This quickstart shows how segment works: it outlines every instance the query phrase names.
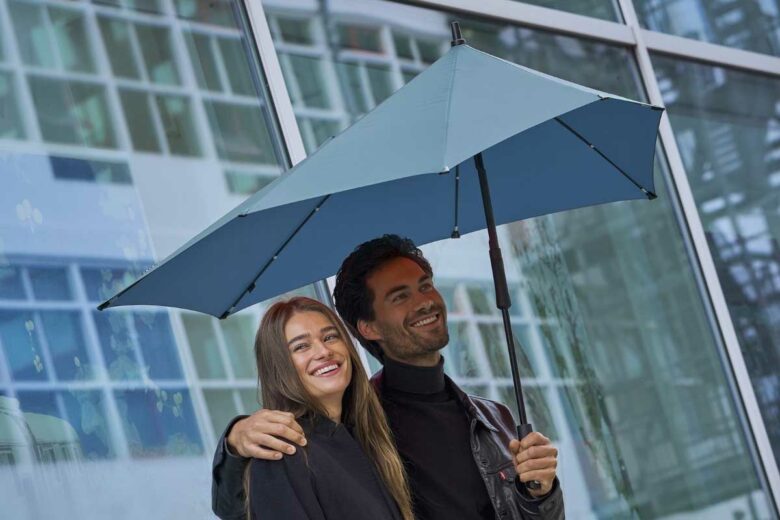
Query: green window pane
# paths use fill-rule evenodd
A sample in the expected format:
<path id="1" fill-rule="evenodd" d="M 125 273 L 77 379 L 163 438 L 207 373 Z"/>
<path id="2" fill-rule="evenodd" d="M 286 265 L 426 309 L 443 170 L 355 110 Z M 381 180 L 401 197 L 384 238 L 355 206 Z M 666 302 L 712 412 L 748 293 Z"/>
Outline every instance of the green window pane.
<path id="1" fill-rule="evenodd" d="M 9 139 L 23 139 L 25 135 L 19 112 L 19 108 L 18 99 L 16 95 L 16 87 L 13 74 L 4 72 L 0 72 L 0 138 Z"/>
<path id="2" fill-rule="evenodd" d="M 350 49 L 368 51 L 378 53 L 383 53 L 378 27 L 370 27 L 347 25 L 339 25 L 338 32 L 341 46 L 346 49 Z"/>
<path id="3" fill-rule="evenodd" d="M 49 7 L 49 15 L 53 25 L 53 34 L 55 41 L 55 45 L 59 53 L 63 67 L 67 70 L 78 72 L 95 72 L 95 67 L 90 47 L 87 28 L 83 14 L 79 11 Z"/>
<path id="4" fill-rule="evenodd" d="M 9 2 L 8 4 L 17 41 L 17 45 L 23 61 L 26 65 L 45 67 L 54 67 L 54 60 L 51 34 L 44 23 L 42 7 L 40 5 L 17 2 Z"/>
<path id="5" fill-rule="evenodd" d="M 378 105 L 392 94 L 394 90 L 391 71 L 387 68 L 383 67 L 366 66 L 369 82 L 375 105 Z"/>
<path id="6" fill-rule="evenodd" d="M 755 1 L 667 0 L 633 0 L 641 25 L 652 30 L 719 44 L 766 54 L 780 55 L 780 5 L 775 1 Z"/>
<path id="7" fill-rule="evenodd" d="M 579 0 L 575 1 L 567 0 L 513 0 L 548 8 L 559 10 L 581 15 L 588 16 L 611 21 L 621 21 L 619 10 L 618 2 L 613 0 Z"/>
<path id="8" fill-rule="evenodd" d="M 120 89 L 120 98 L 126 122 L 131 138 L 134 149 L 138 151 L 157 152 L 161 151 L 160 144 L 160 139 L 154 124 L 150 103 L 150 96 L 144 92 L 124 89 Z"/>
<path id="9" fill-rule="evenodd" d="M 105 89 L 100 85 L 71 81 L 63 81 L 30 75 L 28 78 L 41 131 L 45 140 L 51 142 L 108 148 L 112 148 L 116 146 L 113 124 L 107 108 Z"/>
<path id="10" fill-rule="evenodd" d="M 173 52 L 170 30 L 164 27 L 138 24 L 135 27 L 149 80 L 155 83 L 171 85 L 176 85 L 180 83 L 179 74 Z"/>
<path id="11" fill-rule="evenodd" d="M 409 36 L 393 32 L 393 38 L 396 54 L 398 57 L 411 60 L 415 58 L 413 53 L 411 39 Z"/>
<path id="12" fill-rule="evenodd" d="M 234 94 L 250 96 L 256 96 L 256 93 L 249 69 L 245 50 L 241 39 L 233 39 L 221 38 L 217 40 L 221 52 L 224 65 L 231 88 Z"/>
<path id="13" fill-rule="evenodd" d="M 315 58 L 293 55 L 287 55 L 292 74 L 294 74 L 297 87 L 301 97 L 295 101 L 307 107 L 324 108 L 330 108 L 328 94 L 329 90 L 324 88 L 325 82 L 323 78 L 320 60 Z M 288 60 L 283 60 L 282 63 L 287 64 Z"/>
<path id="14" fill-rule="evenodd" d="M 42 381 L 48 379 L 48 371 L 44 362 L 36 324 L 32 312 L 20 310 L 0 310 L 0 340 L 12 379 L 19 381 Z"/>
<path id="15" fill-rule="evenodd" d="M 314 43 L 311 31 L 311 26 L 309 20 L 296 18 L 288 18 L 278 17 L 277 22 L 282 39 L 286 42 L 303 45 L 310 45 Z"/>
<path id="16" fill-rule="evenodd" d="M 432 63 L 442 56 L 446 49 L 446 47 L 442 47 L 441 42 L 432 40 L 417 39 L 417 44 L 420 55 L 420 60 L 425 63 Z"/>
<path id="17" fill-rule="evenodd" d="M 531 423 L 535 431 L 543 432 L 543 434 L 554 442 L 559 439 L 559 435 L 554 422 L 553 422 L 548 403 L 550 403 L 549 392 L 545 392 L 542 388 L 528 385 L 523 385 L 523 398 L 529 422 Z M 497 389 L 498 396 L 497 400 L 505 405 L 511 410 L 514 417 L 518 418 L 517 407 L 517 400 L 512 386 L 499 386 Z"/>
<path id="18" fill-rule="evenodd" d="M 84 380 L 94 378 L 93 371 L 87 351 L 82 326 L 80 313 L 73 311 L 41 311 L 40 314 L 44 332 L 56 374 L 59 380 Z"/>
<path id="19" fill-rule="evenodd" d="M 184 35 L 190 58 L 197 81 L 200 88 L 213 91 L 223 91 L 217 66 L 212 47 L 212 38 L 202 34 L 188 31 L 184 31 Z"/>
<path id="20" fill-rule="evenodd" d="M 219 25 L 231 28 L 235 28 L 237 24 L 234 17 L 232 1 L 227 0 L 218 0 L 206 2 L 199 0 L 174 0 L 174 4 L 177 16 L 186 19 L 207 24 Z"/>
<path id="21" fill-rule="evenodd" d="M 129 24 L 125 21 L 100 16 L 98 19 L 98 23 L 111 67 L 114 75 L 120 77 L 136 79 L 140 79 L 140 74 L 137 62 L 133 53 L 131 40 L 132 36 Z"/>
<path id="22" fill-rule="evenodd" d="M 204 389 L 203 394 L 207 407 L 215 436 L 221 435 L 230 422 L 239 413 L 234 400 L 232 390 L 210 389 Z"/>
<path id="23" fill-rule="evenodd" d="M 48 268 L 40 267 L 36 268 L 30 267 L 28 271 L 33 291 L 34 297 L 38 300 L 44 300 L 65 301 L 73 298 L 70 283 L 65 269 L 61 268 Z"/>
<path id="24" fill-rule="evenodd" d="M 472 346 L 470 345 L 468 333 L 468 323 L 463 322 L 449 323 L 448 326 L 450 339 L 447 346 L 443 351 L 446 371 L 453 376 L 463 378 L 478 377 L 481 373 L 472 352 Z"/>
<path id="25" fill-rule="evenodd" d="M 102 6 L 121 7 L 147 14 L 163 14 L 164 12 L 160 3 L 160 0 L 92 0 L 92 3 Z"/>
<path id="26" fill-rule="evenodd" d="M 259 393 L 257 389 L 239 389 L 239 395 L 243 408 L 243 413 L 249 415 L 259 410 L 261 406 Z"/>
<path id="27" fill-rule="evenodd" d="M 261 107 L 249 105 L 239 105 L 221 102 L 204 102 L 217 151 L 220 158 L 233 161 L 267 164 L 276 164 L 276 159 Z"/>
<path id="28" fill-rule="evenodd" d="M 315 119 L 311 119 L 310 122 L 312 130 L 317 146 L 323 144 L 324 142 L 338 134 L 342 130 L 341 125 L 338 121 Z"/>
<path id="29" fill-rule="evenodd" d="M 354 112 L 358 114 L 363 114 L 369 111 L 372 107 L 368 101 L 361 77 L 361 66 L 354 63 L 345 63 L 341 62 L 337 64 L 343 77 L 345 84 L 342 94 L 345 99 L 346 105 Z"/>
<path id="30" fill-rule="evenodd" d="M 177 155 L 194 156 L 200 156 L 200 148 L 197 130 L 192 117 L 190 100 L 186 97 L 170 95 L 166 96 L 159 95 L 155 97 L 161 120 L 165 137 L 171 154 Z"/>
<path id="31" fill-rule="evenodd" d="M 275 175 L 267 175 L 254 173 L 231 171 L 226 171 L 225 176 L 228 188 L 231 193 L 248 195 L 253 194 L 261 189 L 277 178 Z"/>
<path id="32" fill-rule="evenodd" d="M 199 377 L 203 379 L 226 379 L 226 373 L 220 356 L 218 343 L 211 318 L 205 316 L 187 313 L 182 313 L 182 319 L 190 348 Z"/>
<path id="33" fill-rule="evenodd" d="M 238 315 L 220 322 L 229 358 L 236 378 L 244 378 L 257 379 L 257 374 L 256 363 L 254 352 L 254 341 L 257 328 L 256 318 Z"/>

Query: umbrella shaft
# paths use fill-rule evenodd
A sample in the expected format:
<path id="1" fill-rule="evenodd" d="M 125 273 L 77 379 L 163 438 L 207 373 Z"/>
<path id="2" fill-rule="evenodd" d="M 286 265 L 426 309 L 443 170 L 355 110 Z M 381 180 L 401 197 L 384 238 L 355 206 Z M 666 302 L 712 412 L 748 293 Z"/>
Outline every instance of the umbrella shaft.
<path id="1" fill-rule="evenodd" d="M 481 152 L 474 156 L 476 169 L 478 173 L 489 239 L 489 252 L 495 287 L 496 299 L 496 305 L 500 309 L 502 316 L 517 404 L 518 418 L 521 425 L 527 424 L 527 420 L 514 342 L 514 335 L 512 331 L 510 318 L 508 309 L 511 305 L 511 298 L 509 293 L 501 251 L 498 244 L 496 228 L 486 171 Z"/>

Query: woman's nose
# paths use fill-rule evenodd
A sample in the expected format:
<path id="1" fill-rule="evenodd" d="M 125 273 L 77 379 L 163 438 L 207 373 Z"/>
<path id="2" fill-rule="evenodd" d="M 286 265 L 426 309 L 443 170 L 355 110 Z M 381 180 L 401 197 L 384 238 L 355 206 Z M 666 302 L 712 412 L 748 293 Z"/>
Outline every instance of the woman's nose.
<path id="1" fill-rule="evenodd" d="M 316 342 L 315 347 L 315 356 L 317 359 L 326 358 L 324 359 L 331 357 L 333 353 L 331 349 L 323 342 Z"/>

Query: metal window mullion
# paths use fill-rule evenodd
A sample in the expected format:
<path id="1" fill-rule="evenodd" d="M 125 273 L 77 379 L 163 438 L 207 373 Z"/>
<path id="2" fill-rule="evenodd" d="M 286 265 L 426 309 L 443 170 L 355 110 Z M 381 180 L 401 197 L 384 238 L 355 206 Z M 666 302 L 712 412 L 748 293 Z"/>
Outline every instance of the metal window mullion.
<path id="1" fill-rule="evenodd" d="M 748 442 L 749 450 L 757 449 L 758 453 L 752 457 L 763 470 L 758 472 L 764 488 L 771 494 L 776 516 L 780 502 L 780 473 L 747 369 L 736 332 L 692 192 L 667 112 L 663 114 L 659 131 L 661 141 L 667 157 L 670 177 L 667 181 L 671 190 L 676 193 L 678 201 L 672 200 L 672 206 L 681 213 L 677 219 L 685 229 L 681 229 L 686 248 L 696 261 L 692 269 L 718 346 L 718 352 L 724 360 L 724 368 L 730 367 L 732 374 L 726 374 L 726 379 L 730 386 L 737 385 L 731 391 L 736 410 L 745 414 L 748 422 L 740 421 L 755 444 Z M 634 32 L 637 43 L 635 50 L 640 72 L 651 103 L 663 106 L 663 98 L 657 81 L 648 49 L 631 0 L 620 0 L 624 17 Z"/>
<path id="2" fill-rule="evenodd" d="M 49 11 L 49 5 L 43 4 L 32 4 L 37 6 L 40 10 L 46 31 L 46 39 L 50 46 L 51 55 L 54 59 L 54 69 L 61 71 L 65 71 L 60 54 L 60 51 L 56 41 L 55 25 L 52 21 Z M 58 6 L 50 6 L 53 7 L 60 7 Z"/>
<path id="3" fill-rule="evenodd" d="M 106 424 L 109 434 L 111 446 L 109 446 L 120 459 L 126 459 L 130 457 L 128 443 L 122 423 L 122 418 L 115 400 L 111 385 L 108 371 L 101 347 L 99 338 L 92 314 L 93 303 L 88 300 L 80 272 L 76 264 L 72 264 L 70 268 L 72 277 L 75 298 L 85 309 L 82 314 L 87 350 L 95 369 L 93 381 L 101 384 L 99 389 L 103 391 L 106 420 Z"/>
<path id="4" fill-rule="evenodd" d="M 219 45 L 218 38 L 210 34 L 208 37 L 210 50 L 214 59 L 223 93 L 234 94 L 230 83 L 229 78 L 222 54 L 221 48 Z"/>
<path id="5" fill-rule="evenodd" d="M 191 348 L 182 317 L 183 312 L 178 310 L 169 310 L 168 315 L 171 325 L 174 340 L 181 364 L 184 385 L 188 388 L 191 402 L 201 437 L 207 446 L 216 444 L 218 432 L 213 431 L 213 427 L 200 380 L 198 376 L 191 350 Z"/>
<path id="6" fill-rule="evenodd" d="M 301 134 L 286 85 L 263 6 L 260 0 L 240 0 L 244 3 L 255 46 L 260 58 L 260 65 L 263 71 L 269 96 L 269 109 L 276 117 L 281 134 L 281 138 L 292 166 L 306 158 L 306 153 Z M 320 280 L 313 284 L 318 296 L 322 299 L 322 294 L 329 297 L 323 300 L 332 307 L 332 301 L 329 296 L 332 292 L 327 280 Z M 371 373 L 364 348 L 357 348 L 358 352 L 366 372 Z"/>

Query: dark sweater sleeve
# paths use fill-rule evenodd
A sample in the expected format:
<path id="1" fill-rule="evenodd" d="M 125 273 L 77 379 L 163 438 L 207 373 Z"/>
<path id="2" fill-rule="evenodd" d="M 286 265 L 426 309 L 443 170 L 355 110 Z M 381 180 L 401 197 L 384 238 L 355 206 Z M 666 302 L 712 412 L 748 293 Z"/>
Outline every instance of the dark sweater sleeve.
<path id="1" fill-rule="evenodd" d="M 246 520 L 245 501 L 245 495 L 243 485 L 243 473 L 249 459 L 234 455 L 229 452 L 226 439 L 232 427 L 237 421 L 247 416 L 238 416 L 231 421 L 220 438 L 215 451 L 212 470 L 212 509 L 215 515 L 224 520 Z"/>
<path id="2" fill-rule="evenodd" d="M 293 520 L 326 520 L 318 500 L 311 472 L 305 463 L 303 450 L 299 450 L 296 454 L 285 457 L 280 461 L 253 460 L 250 467 L 249 500 L 252 520 L 286 519 Z"/>

